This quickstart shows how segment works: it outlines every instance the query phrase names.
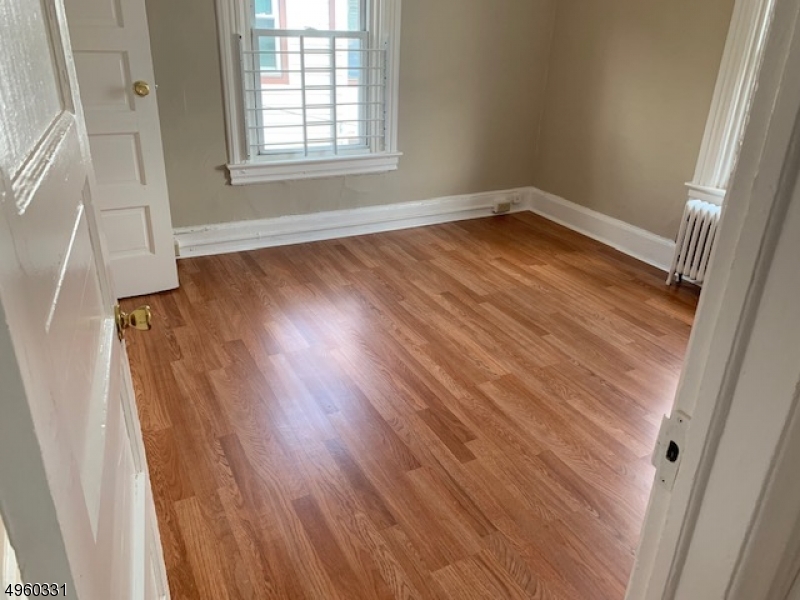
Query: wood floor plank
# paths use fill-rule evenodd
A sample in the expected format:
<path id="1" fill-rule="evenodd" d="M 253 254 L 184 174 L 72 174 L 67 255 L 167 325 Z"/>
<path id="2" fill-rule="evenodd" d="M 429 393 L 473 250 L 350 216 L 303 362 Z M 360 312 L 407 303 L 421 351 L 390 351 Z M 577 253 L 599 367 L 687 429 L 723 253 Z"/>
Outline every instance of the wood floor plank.
<path id="1" fill-rule="evenodd" d="M 453 422 L 456 418 L 450 419 L 446 418 L 442 413 L 435 412 L 430 409 L 425 409 L 418 412 L 422 419 L 452 453 L 462 462 L 467 462 L 476 458 L 465 443 L 476 438 L 469 431 L 462 427 L 454 426 Z M 445 413 L 451 416 L 451 413 Z"/>
<path id="2" fill-rule="evenodd" d="M 548 563 L 541 561 L 536 561 L 531 564 L 531 557 L 516 549 L 513 544 L 502 531 L 498 530 L 486 537 L 485 541 L 487 550 L 520 588 L 524 590 L 531 599 L 538 600 L 555 600 L 556 598 L 566 600 L 579 600 L 581 596 L 564 579 L 562 575 Z"/>
<path id="3" fill-rule="evenodd" d="M 231 599 L 241 597 L 241 585 L 236 577 L 226 576 L 226 566 L 232 557 L 224 557 L 218 540 L 198 498 L 192 497 L 175 503 L 177 518 L 183 536 L 186 541 L 186 552 L 200 595 L 210 598 Z"/>
<path id="4" fill-rule="evenodd" d="M 154 332 L 129 335 L 128 346 L 171 591 L 173 599 L 442 600 L 450 599 L 622 600 L 654 473 L 648 461 L 663 413 L 670 409 L 699 296 L 692 286 L 665 288 L 663 273 L 533 214 L 520 214 L 285 247 L 179 261 L 180 289 L 124 302 L 126 309 L 147 302 L 154 310 Z"/>
<path id="5" fill-rule="evenodd" d="M 525 591 L 519 587 L 508 572 L 498 565 L 491 555 L 487 553 L 479 553 L 471 557 L 448 566 L 434 573 L 434 577 L 451 600 L 479 600 L 491 598 L 502 598 L 512 600 L 524 600 L 529 597 Z"/>
<path id="6" fill-rule="evenodd" d="M 347 449 L 340 440 L 328 440 L 325 445 L 341 470 L 347 478 L 365 510 L 375 526 L 378 530 L 397 525 L 396 520 L 371 482 L 352 457 Z"/>
<path id="7" fill-rule="evenodd" d="M 344 598 L 368 598 L 364 590 L 359 588 L 359 580 L 351 568 L 344 554 L 324 518 L 322 513 L 313 497 L 307 496 L 294 501 L 293 505 L 314 548 L 337 589 Z"/>
<path id="8" fill-rule="evenodd" d="M 306 598 L 296 571 L 293 567 L 283 540 L 275 523 L 271 521 L 258 480 L 250 475 L 251 466 L 241 445 L 235 434 L 230 434 L 219 440 L 233 474 L 233 485 L 225 486 L 219 490 L 220 499 L 255 591 L 255 598 Z"/>
<path id="9" fill-rule="evenodd" d="M 337 541 L 367 597 L 373 598 L 413 597 L 417 595 L 407 576 L 387 548 L 378 530 L 366 513 L 364 506 L 327 448 L 316 447 L 307 449 L 305 468 L 311 482 L 313 499 L 317 500 L 321 512 Z"/>

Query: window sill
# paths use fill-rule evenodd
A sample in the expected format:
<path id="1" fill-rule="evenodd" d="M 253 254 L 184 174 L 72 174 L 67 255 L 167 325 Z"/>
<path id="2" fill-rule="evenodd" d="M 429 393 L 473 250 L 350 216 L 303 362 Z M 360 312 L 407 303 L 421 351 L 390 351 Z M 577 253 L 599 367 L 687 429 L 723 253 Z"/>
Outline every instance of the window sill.
<path id="1" fill-rule="evenodd" d="M 398 168 L 399 159 L 402 154 L 397 152 L 358 156 L 349 156 L 293 161 L 252 162 L 241 164 L 230 164 L 228 168 L 232 185 L 246 185 L 250 184 L 352 175 L 380 173 L 392 171 Z"/>
<path id="2" fill-rule="evenodd" d="M 705 201 L 720 206 L 723 204 L 727 191 L 723 189 L 707 187 L 688 182 L 686 185 L 688 192 L 689 199 L 696 199 Z"/>

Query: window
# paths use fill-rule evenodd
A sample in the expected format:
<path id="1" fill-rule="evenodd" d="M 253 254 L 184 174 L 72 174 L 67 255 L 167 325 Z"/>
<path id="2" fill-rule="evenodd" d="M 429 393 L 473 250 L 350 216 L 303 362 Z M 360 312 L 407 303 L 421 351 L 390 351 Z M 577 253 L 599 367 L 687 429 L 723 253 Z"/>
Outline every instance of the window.
<path id="1" fill-rule="evenodd" d="M 397 84 L 400 0 L 218 0 L 221 40 L 231 41 L 221 44 L 226 105 L 231 182 L 235 185 L 260 182 L 396 170 L 399 158 L 396 145 Z"/>

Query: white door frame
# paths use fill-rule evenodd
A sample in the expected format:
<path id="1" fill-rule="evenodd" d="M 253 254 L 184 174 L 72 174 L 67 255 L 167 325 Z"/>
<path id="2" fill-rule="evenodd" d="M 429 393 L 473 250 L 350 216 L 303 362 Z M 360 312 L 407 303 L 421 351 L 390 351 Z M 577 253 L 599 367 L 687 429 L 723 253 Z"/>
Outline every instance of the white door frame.
<path id="1" fill-rule="evenodd" d="M 738 163 L 724 207 L 721 227 L 711 271 L 702 295 L 674 408 L 692 416 L 676 484 L 671 493 L 656 485 L 652 493 L 627 596 L 628 600 L 672 600 L 676 594 L 706 495 L 712 468 L 726 457 L 718 453 L 725 428 L 738 425 L 729 421 L 734 394 L 762 297 L 762 292 L 793 192 L 800 161 L 800 130 L 796 127 L 800 108 L 800 0 L 778 0 L 755 96 Z M 734 554 L 726 572 L 707 573 L 709 577 L 726 577 L 733 592 L 739 574 L 753 565 L 750 547 L 759 530 L 757 506 L 752 521 L 734 547 L 719 548 L 721 553 Z M 769 498 L 772 470 L 783 467 L 778 460 L 762 477 L 761 502 Z M 787 414 L 777 411 L 767 416 L 784 436 Z M 782 438 L 755 440 L 760 447 L 779 448 Z M 757 404 L 762 398 L 736 399 Z M 730 504 L 740 499 L 729 497 Z M 748 469 L 747 460 L 740 468 Z"/>

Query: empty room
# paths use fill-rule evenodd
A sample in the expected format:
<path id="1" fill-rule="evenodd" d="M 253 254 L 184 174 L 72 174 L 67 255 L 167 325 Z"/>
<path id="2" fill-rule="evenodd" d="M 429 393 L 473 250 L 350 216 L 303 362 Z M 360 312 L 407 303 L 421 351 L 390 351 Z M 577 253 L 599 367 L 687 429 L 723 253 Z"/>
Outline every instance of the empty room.
<path id="1" fill-rule="evenodd" d="M 613 1 L 555 0 L 3 0 L 0 15 L 0 582 L 5 597 L 57 596 L 82 600 L 254 600 L 267 599 L 800 600 L 800 486 L 794 473 L 800 445 L 800 272 L 795 266 L 800 247 L 800 0 Z"/>

